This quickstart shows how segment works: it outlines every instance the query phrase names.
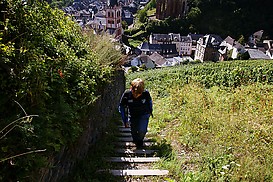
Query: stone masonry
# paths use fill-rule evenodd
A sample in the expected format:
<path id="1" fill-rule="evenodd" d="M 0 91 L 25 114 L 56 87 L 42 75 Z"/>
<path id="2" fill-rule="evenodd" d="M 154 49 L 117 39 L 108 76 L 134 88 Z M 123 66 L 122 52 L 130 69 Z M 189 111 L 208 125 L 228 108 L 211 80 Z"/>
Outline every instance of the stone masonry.
<path id="1" fill-rule="evenodd" d="M 169 17 L 174 18 L 180 18 L 184 17 L 187 11 L 187 0 L 157 0 L 156 7 L 156 18 L 162 20 Z"/>

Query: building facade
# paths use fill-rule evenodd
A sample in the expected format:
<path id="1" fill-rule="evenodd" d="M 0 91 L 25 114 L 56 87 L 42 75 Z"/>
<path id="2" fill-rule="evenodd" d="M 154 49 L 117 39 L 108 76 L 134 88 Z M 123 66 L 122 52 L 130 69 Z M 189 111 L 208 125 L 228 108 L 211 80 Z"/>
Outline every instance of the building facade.
<path id="1" fill-rule="evenodd" d="M 108 6 L 106 9 L 106 26 L 107 32 L 111 35 L 115 35 L 113 36 L 117 39 L 120 39 L 122 34 L 122 23 L 121 25 L 122 19 L 122 9 L 119 5 L 116 0 L 112 0 L 108 1 Z"/>
<path id="2" fill-rule="evenodd" d="M 180 47 L 179 51 L 179 55 L 184 56 L 190 56 L 192 53 L 192 40 L 190 36 L 181 36 Z"/>
<path id="3" fill-rule="evenodd" d="M 218 50 L 220 47 L 221 42 L 223 41 L 221 37 L 217 35 L 212 34 L 208 34 L 198 40 L 197 43 L 196 51 L 195 53 L 194 60 L 200 60 L 201 62 L 208 61 L 218 61 L 220 56 Z"/>

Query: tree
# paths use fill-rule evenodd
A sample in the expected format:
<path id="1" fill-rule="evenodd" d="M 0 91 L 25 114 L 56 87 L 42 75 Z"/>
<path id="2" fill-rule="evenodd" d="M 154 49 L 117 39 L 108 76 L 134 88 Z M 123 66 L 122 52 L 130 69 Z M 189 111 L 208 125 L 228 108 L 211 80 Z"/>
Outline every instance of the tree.
<path id="1" fill-rule="evenodd" d="M 128 25 L 126 21 L 122 21 L 122 27 L 124 30 L 128 29 Z"/>
<path id="2" fill-rule="evenodd" d="M 139 10 L 138 13 L 138 18 L 141 23 L 145 23 L 147 20 L 147 13 L 145 9 L 141 9 L 143 10 Z"/>
<path id="3" fill-rule="evenodd" d="M 151 9 L 156 8 L 156 0 L 151 0 L 147 5 L 147 9 Z"/>
<path id="4" fill-rule="evenodd" d="M 201 10 L 197 7 L 193 7 L 186 16 L 186 18 L 192 21 L 193 21 L 199 18 L 201 14 Z"/>
<path id="5" fill-rule="evenodd" d="M 238 42 L 242 45 L 246 44 L 245 43 L 245 39 L 243 35 L 241 35 L 238 40 Z"/>
<path id="6" fill-rule="evenodd" d="M 243 53 L 239 53 L 238 55 L 238 59 L 241 60 L 248 60 L 250 57 L 248 52 L 247 51 Z"/>

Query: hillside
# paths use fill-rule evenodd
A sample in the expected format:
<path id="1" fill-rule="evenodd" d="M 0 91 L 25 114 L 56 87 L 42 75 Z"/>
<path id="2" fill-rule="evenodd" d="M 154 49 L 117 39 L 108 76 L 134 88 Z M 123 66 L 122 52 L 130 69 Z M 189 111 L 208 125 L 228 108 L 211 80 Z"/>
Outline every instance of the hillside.
<path id="1" fill-rule="evenodd" d="M 137 77 L 143 78 L 146 82 L 146 88 L 151 92 L 154 102 L 154 117 L 150 122 L 151 133 L 156 133 L 158 136 L 158 141 L 163 141 L 162 146 L 171 146 L 172 152 L 165 153 L 165 160 L 157 164 L 170 171 L 169 180 L 182 181 L 273 181 L 272 165 L 273 160 L 271 152 L 273 144 L 272 135 L 272 128 L 273 78 L 272 61 L 233 61 L 235 62 L 215 63 L 211 63 L 200 65 L 183 66 L 142 72 L 129 74 L 126 76 L 129 84 L 129 81 Z"/>
<path id="2" fill-rule="evenodd" d="M 29 1 L 3 0 L 0 4 L 1 9 L 0 24 L 0 143 L 0 181 L 51 181 L 51 176 L 55 179 L 69 173 L 78 156 L 83 157 L 87 153 L 89 145 L 94 143 L 110 119 L 111 112 L 116 112 L 116 103 L 123 88 L 123 73 L 119 73 L 119 65 L 123 55 L 118 51 L 107 36 L 95 36 L 89 32 L 83 32 L 78 25 L 57 9 L 52 9 L 45 1 Z M 273 61 L 249 61 L 247 62 L 229 62 L 213 64 L 191 65 L 136 73 L 127 75 L 128 82 L 136 77 L 144 78 L 154 100 L 155 116 L 151 121 L 151 132 L 158 135 L 159 141 L 164 140 L 172 146 L 173 153 L 165 153 L 165 161 L 156 165 L 162 165 L 171 171 L 170 179 L 184 180 L 185 179 L 213 181 L 221 180 L 240 181 L 272 181 L 272 106 Z M 192 1 L 194 7 L 202 12 L 186 17 L 185 21 L 168 19 L 159 23 L 149 20 L 140 26 L 141 33 L 136 36 L 141 39 L 150 31 L 186 32 L 194 30 L 203 31 L 216 30 L 216 26 L 205 26 L 200 18 L 208 17 L 204 11 L 212 1 L 208 1 L 205 7 L 205 1 Z M 243 26 L 245 31 L 251 31 L 257 28 L 270 32 L 271 25 L 264 23 L 264 28 L 259 26 L 255 18 L 256 25 Z M 234 4 L 240 8 L 246 8 L 243 4 L 232 1 L 221 2 L 218 8 L 226 3 Z M 242 18 L 251 17 L 249 8 L 258 4 L 246 2 L 249 11 Z M 218 19 L 223 27 L 228 18 Z M 64 6 L 60 1 L 51 1 L 57 6 Z M 263 20 L 271 18 L 271 14 L 265 13 Z M 234 29 L 234 34 L 242 34 L 238 29 Z M 221 30 L 232 30 L 226 27 Z M 268 6 L 272 5 L 268 2 L 264 2 Z M 117 72 L 121 75 L 116 77 Z"/>
<path id="3" fill-rule="evenodd" d="M 244 0 L 240 1 L 230 0 L 226 1 L 214 0 L 191 0 L 190 3 L 192 7 L 187 18 L 188 18 L 188 22 L 196 31 L 204 33 L 215 33 L 225 37 L 229 35 L 237 39 L 242 35 L 245 37 L 249 37 L 252 33 L 262 29 L 268 36 L 272 38 L 273 34 L 272 28 L 272 24 L 268 24 L 268 20 L 273 18 L 270 6 L 272 8 L 273 2 L 268 0 L 261 3 L 258 1 L 252 0 L 246 1 Z"/>

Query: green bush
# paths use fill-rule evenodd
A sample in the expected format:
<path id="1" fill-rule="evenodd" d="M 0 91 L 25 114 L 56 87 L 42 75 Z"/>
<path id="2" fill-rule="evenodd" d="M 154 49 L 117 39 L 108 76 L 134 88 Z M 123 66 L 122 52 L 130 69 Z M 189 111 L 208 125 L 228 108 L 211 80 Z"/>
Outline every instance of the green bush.
<path id="1" fill-rule="evenodd" d="M 47 3 L 36 0 L 32 1 L 4 0 L 1 5 L 3 15 L 0 20 L 0 88 L 0 130 L 19 118 L 32 114 L 39 115 L 33 118 L 32 122 L 15 124 L 5 136 L 1 132 L 0 146 L 0 163 L 1 167 L 0 176 L 0 181 L 38 181 L 33 179 L 41 167 L 45 166 L 49 157 L 57 152 L 65 145 L 72 145 L 79 135 L 89 113 L 89 109 L 100 94 L 100 90 L 110 77 L 116 67 L 121 56 L 110 41 L 103 38 L 96 42 L 96 46 L 91 42 L 100 38 L 97 38 L 83 35 L 81 28 L 60 10 L 51 8 Z M 13 156 L 36 150 L 47 150 L 44 152 L 31 154 L 6 160 L 8 156 Z"/>
<path id="2" fill-rule="evenodd" d="M 141 23 L 145 23 L 147 20 L 147 11 L 144 9 L 140 10 L 138 12 L 138 18 Z"/>
<path id="3" fill-rule="evenodd" d="M 139 69 L 138 68 L 137 66 L 131 66 L 131 69 L 129 69 L 133 72 L 135 72 Z"/>

